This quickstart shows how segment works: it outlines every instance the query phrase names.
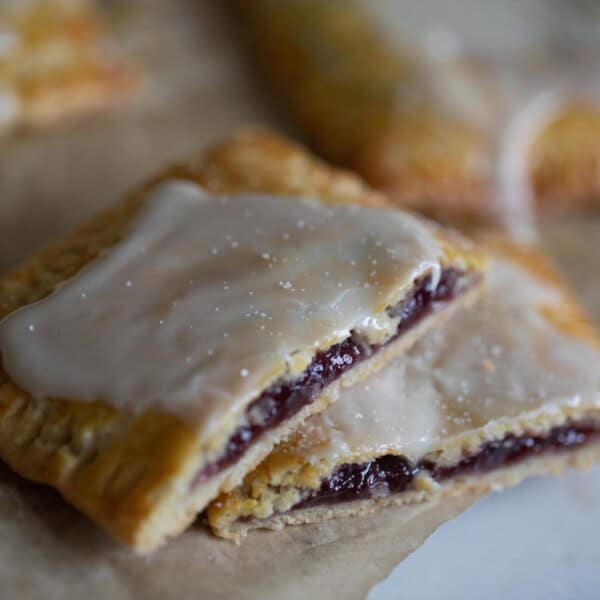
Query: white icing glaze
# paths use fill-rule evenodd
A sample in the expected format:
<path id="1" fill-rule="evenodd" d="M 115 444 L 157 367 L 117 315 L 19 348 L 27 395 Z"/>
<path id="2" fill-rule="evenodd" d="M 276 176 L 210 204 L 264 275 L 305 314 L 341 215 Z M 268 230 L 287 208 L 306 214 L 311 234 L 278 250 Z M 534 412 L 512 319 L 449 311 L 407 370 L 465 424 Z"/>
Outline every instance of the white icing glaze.
<path id="1" fill-rule="evenodd" d="M 352 329 L 375 333 L 390 326 L 384 309 L 400 300 L 415 278 L 438 269 L 442 249 L 425 223 L 403 212 L 348 206 L 327 206 L 312 200 L 253 195 L 212 197 L 190 182 L 170 181 L 157 188 L 124 240 L 42 301 L 10 314 L 0 325 L 0 346 L 5 369 L 17 383 L 37 397 L 63 397 L 87 400 L 102 399 L 121 408 L 136 411 L 159 409 L 180 416 L 201 433 L 210 432 L 239 415 L 242 409 L 292 363 L 295 372 L 301 372 L 318 348 L 325 348 L 347 337 Z"/>
<path id="2" fill-rule="evenodd" d="M 600 406 L 600 353 L 585 342 L 556 329 L 541 313 L 541 306 L 560 306 L 561 296 L 555 288 L 532 277 L 515 264 L 499 259 L 494 261 L 490 271 L 487 290 L 481 304 L 473 309 L 465 309 L 445 326 L 430 333 L 406 355 L 399 358 L 371 380 L 343 392 L 339 400 L 323 413 L 311 418 L 304 428 L 299 447 L 309 463 L 322 460 L 331 465 L 384 454 L 389 450 L 416 458 L 456 436 L 484 427 L 489 427 L 500 420 L 536 414 L 566 406 Z"/>

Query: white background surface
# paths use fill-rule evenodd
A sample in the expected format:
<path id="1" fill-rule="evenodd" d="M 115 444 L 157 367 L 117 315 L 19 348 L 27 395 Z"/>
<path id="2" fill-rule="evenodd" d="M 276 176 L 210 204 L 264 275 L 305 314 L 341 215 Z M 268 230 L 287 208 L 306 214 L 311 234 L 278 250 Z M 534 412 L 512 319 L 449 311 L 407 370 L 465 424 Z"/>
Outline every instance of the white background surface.
<path id="1" fill-rule="evenodd" d="M 439 600 L 468 599 L 503 600 L 519 598 L 530 600 L 597 600 L 600 596 L 600 465 L 587 473 L 571 472 L 560 478 L 534 478 L 513 489 L 487 496 L 457 518 L 441 526 L 417 551 L 396 567 L 387 579 L 373 588 L 368 600 Z"/>

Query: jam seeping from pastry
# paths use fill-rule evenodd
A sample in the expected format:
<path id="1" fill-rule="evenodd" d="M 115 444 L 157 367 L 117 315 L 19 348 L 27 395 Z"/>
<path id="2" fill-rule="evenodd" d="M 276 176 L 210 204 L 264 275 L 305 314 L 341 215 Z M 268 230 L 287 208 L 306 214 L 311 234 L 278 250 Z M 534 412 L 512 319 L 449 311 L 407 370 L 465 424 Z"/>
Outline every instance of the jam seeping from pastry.
<path id="1" fill-rule="evenodd" d="M 330 476 L 323 480 L 320 488 L 295 505 L 291 510 L 342 502 L 380 497 L 413 489 L 414 480 L 420 474 L 430 475 L 435 481 L 442 482 L 455 477 L 483 474 L 496 469 L 514 464 L 537 455 L 580 447 L 600 437 L 600 422 L 592 421 L 574 421 L 551 429 L 545 433 L 518 435 L 510 434 L 499 440 L 485 442 L 475 453 L 463 456 L 457 463 L 450 465 L 437 465 L 433 462 L 425 460 L 415 464 L 402 456 L 386 455 L 362 464 L 347 464 L 340 467 Z"/>
<path id="2" fill-rule="evenodd" d="M 219 459 L 206 465 L 196 476 L 195 483 L 204 481 L 234 463 L 254 441 L 266 431 L 278 425 L 315 399 L 323 388 L 338 379 L 343 373 L 391 342 L 415 325 L 430 312 L 439 308 L 453 299 L 455 295 L 465 290 L 464 274 L 456 269 L 447 268 L 442 271 L 437 287 L 433 288 L 430 274 L 415 282 L 413 290 L 397 305 L 387 310 L 390 316 L 400 318 L 396 333 L 381 345 L 369 344 L 356 335 L 352 336 L 324 351 L 318 353 L 308 367 L 297 379 L 274 384 L 249 405 L 246 411 L 246 415 L 260 415 L 259 419 L 254 422 L 249 418 L 248 424 L 237 429 L 228 440 L 225 451 Z"/>

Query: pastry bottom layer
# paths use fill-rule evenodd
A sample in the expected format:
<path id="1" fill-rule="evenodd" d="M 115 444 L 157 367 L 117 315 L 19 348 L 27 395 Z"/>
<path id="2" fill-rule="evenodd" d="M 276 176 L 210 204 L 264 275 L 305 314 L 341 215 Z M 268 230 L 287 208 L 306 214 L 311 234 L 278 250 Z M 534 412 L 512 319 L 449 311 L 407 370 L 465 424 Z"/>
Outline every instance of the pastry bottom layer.
<path id="1" fill-rule="evenodd" d="M 318 353 L 303 373 L 294 380 L 274 383 L 246 408 L 247 423 L 239 427 L 231 436 L 222 455 L 216 460 L 204 466 L 195 477 L 194 485 L 204 481 L 219 473 L 237 461 L 254 442 L 265 432 L 276 427 L 316 399 L 325 387 L 334 382 L 344 373 L 402 335 L 429 314 L 442 308 L 460 294 L 471 288 L 463 272 L 456 269 L 443 269 L 437 288 L 431 290 L 431 275 L 426 276 L 416 281 L 412 290 L 398 305 L 388 308 L 388 315 L 400 318 L 396 332 L 382 344 L 370 344 L 355 334 L 326 350 Z"/>
<path id="2" fill-rule="evenodd" d="M 380 497 L 413 489 L 415 479 L 418 475 L 425 474 L 440 482 L 465 475 L 475 475 L 489 472 L 541 454 L 577 448 L 600 438 L 600 421 L 586 420 L 580 422 L 575 421 L 553 428 L 543 433 L 529 434 L 517 436 L 510 434 L 499 440 L 486 442 L 475 453 L 465 456 L 455 464 L 441 466 L 429 461 L 412 463 L 403 456 L 387 455 L 362 464 L 347 464 L 340 467 L 329 477 L 323 480 L 320 489 L 311 494 L 291 508 L 291 510 L 364 499 Z"/>

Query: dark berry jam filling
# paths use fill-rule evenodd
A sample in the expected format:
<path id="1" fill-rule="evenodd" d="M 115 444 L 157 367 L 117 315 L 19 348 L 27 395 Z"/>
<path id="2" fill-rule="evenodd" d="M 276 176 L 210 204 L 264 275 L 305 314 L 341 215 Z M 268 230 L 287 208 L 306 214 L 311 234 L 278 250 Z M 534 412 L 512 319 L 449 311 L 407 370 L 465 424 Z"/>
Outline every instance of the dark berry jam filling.
<path id="1" fill-rule="evenodd" d="M 196 476 L 194 484 L 207 480 L 237 461 L 254 442 L 265 432 L 276 427 L 316 399 L 324 388 L 336 380 L 344 373 L 403 334 L 430 313 L 441 308 L 458 294 L 466 289 L 463 271 L 448 268 L 442 271 L 439 283 L 435 289 L 431 289 L 431 276 L 428 275 L 416 281 L 412 290 L 399 304 L 388 309 L 389 316 L 401 318 L 396 332 L 384 344 L 370 345 L 355 334 L 328 349 L 317 354 L 304 372 L 294 380 L 277 382 L 266 390 L 247 407 L 246 412 L 248 423 L 238 428 L 229 439 L 221 457 L 204 467 Z M 260 415 L 258 420 L 252 415 Z"/>
<path id="2" fill-rule="evenodd" d="M 585 421 L 556 427 L 543 434 L 517 436 L 510 434 L 500 440 L 487 442 L 475 453 L 464 457 L 454 465 L 446 466 L 439 466 L 429 460 L 413 464 L 404 457 L 400 456 L 387 455 L 368 463 L 343 465 L 322 482 L 320 489 L 294 506 L 293 509 L 385 496 L 411 489 L 415 476 L 425 471 L 438 481 L 443 481 L 462 475 L 471 475 L 485 473 L 501 467 L 510 465 L 539 454 L 579 447 L 595 439 L 600 437 L 600 422 Z"/>
<path id="3" fill-rule="evenodd" d="M 437 466 L 432 463 L 424 462 L 419 466 L 428 470 L 436 480 L 443 481 L 456 476 L 488 472 L 503 466 L 507 466 L 516 463 L 532 456 L 552 451 L 579 447 L 600 436 L 600 422 L 585 421 L 556 427 L 544 434 L 516 436 L 511 434 L 501 440 L 486 442 L 476 454 L 462 458 L 456 465 L 446 466 Z"/>
<path id="4" fill-rule="evenodd" d="M 293 509 L 304 508 L 320 505 L 337 503 L 360 499 L 385 496 L 404 491 L 410 488 L 418 469 L 403 456 L 386 455 L 371 462 L 360 464 L 347 464 L 342 466 L 330 477 L 323 480 L 320 489 L 314 494 L 295 505 Z"/>

